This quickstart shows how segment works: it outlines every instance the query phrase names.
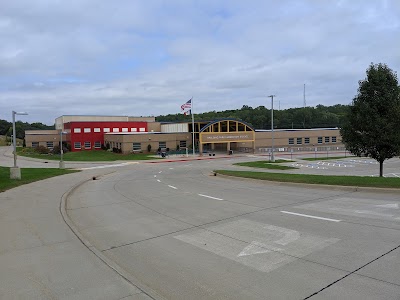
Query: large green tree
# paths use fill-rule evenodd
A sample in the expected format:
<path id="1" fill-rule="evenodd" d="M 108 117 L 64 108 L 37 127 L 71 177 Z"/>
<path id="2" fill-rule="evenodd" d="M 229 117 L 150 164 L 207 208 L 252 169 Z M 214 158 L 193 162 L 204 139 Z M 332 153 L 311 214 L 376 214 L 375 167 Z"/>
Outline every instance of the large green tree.
<path id="1" fill-rule="evenodd" d="M 367 77 L 359 82 L 358 94 L 353 100 L 352 104 L 341 129 L 342 140 L 348 150 L 355 155 L 370 157 L 378 161 L 380 166 L 380 176 L 383 177 L 383 165 L 384 161 L 393 157 L 400 155 L 400 90 L 398 83 L 397 74 L 390 69 L 386 64 L 371 64 L 366 72 Z"/>

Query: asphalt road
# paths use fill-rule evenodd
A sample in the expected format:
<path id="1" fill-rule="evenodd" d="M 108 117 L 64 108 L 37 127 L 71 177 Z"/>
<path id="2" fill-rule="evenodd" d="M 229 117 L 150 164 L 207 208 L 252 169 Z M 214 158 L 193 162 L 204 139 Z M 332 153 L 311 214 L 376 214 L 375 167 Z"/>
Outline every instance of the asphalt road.
<path id="1" fill-rule="evenodd" d="M 362 192 L 346 189 L 326 189 L 315 187 L 289 186 L 271 183 L 225 178 L 210 175 L 213 169 L 233 168 L 231 159 L 162 163 L 143 163 L 122 167 L 113 173 L 82 185 L 67 199 L 67 213 L 84 237 L 107 257 L 111 259 L 132 276 L 146 288 L 166 299 L 396 299 L 400 299 L 400 224 L 399 193 Z M 373 175 L 376 166 L 365 165 L 350 170 Z M 323 169 L 303 168 L 307 172 L 345 172 L 345 168 Z M 240 160 L 260 159 L 252 156 Z M 393 168 L 393 173 L 400 169 Z"/>

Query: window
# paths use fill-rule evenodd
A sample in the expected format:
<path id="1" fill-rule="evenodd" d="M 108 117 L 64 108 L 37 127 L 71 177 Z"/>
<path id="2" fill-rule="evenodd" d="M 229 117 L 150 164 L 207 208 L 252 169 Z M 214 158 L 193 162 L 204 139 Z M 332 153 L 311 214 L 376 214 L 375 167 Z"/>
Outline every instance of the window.
<path id="1" fill-rule="evenodd" d="M 288 141 L 289 145 L 293 145 L 294 143 L 294 138 L 289 138 Z"/>
<path id="2" fill-rule="evenodd" d="M 122 128 L 122 132 L 128 132 L 128 128 Z"/>
<path id="3" fill-rule="evenodd" d="M 81 133 L 81 128 L 74 128 L 74 133 Z"/>
<path id="4" fill-rule="evenodd" d="M 135 151 L 136 149 L 136 151 L 141 150 L 141 143 L 136 143 L 138 142 L 134 143 L 133 144 L 133 148 L 131 148 Z"/>
<path id="5" fill-rule="evenodd" d="M 131 132 L 137 132 L 137 128 L 131 128 Z"/>
<path id="6" fill-rule="evenodd" d="M 302 138 L 297 138 L 296 144 L 297 142 L 298 146 L 300 144 L 302 144 Z"/>
<path id="7" fill-rule="evenodd" d="M 164 141 L 162 142 L 161 140 L 159 143 L 159 148 L 164 149 L 166 148 L 166 142 Z"/>
<path id="8" fill-rule="evenodd" d="M 75 142 L 74 145 L 74 149 L 81 149 L 81 143 L 79 142 Z"/>
<path id="9" fill-rule="evenodd" d="M 309 144 L 310 142 L 310 138 L 309 137 L 305 137 L 304 140 L 304 141 L 305 144 Z"/>
<path id="10" fill-rule="evenodd" d="M 110 128 L 105 128 L 104 127 L 103 132 L 106 133 L 110 132 Z"/>
<path id="11" fill-rule="evenodd" d="M 318 137 L 318 144 L 322 144 L 322 137 Z"/>
<path id="12" fill-rule="evenodd" d="M 96 149 L 101 148 L 101 142 L 99 141 L 95 141 L 94 146 L 94 148 L 98 148 Z"/>
<path id="13" fill-rule="evenodd" d="M 139 131 L 141 132 L 145 132 L 145 128 L 140 128 Z"/>
<path id="14" fill-rule="evenodd" d="M 53 142 L 46 142 L 46 147 L 49 148 L 53 148 Z"/>
<path id="15" fill-rule="evenodd" d="M 337 141 L 337 140 L 336 136 L 335 136 L 331 138 L 332 140 L 331 139 L 332 143 L 336 143 Z"/>
<path id="16" fill-rule="evenodd" d="M 35 148 L 39 146 L 39 142 L 32 142 L 32 147 Z"/>
<path id="17" fill-rule="evenodd" d="M 330 141 L 330 137 L 325 137 L 325 143 L 329 143 Z"/>
<path id="18" fill-rule="evenodd" d="M 179 143 L 179 147 L 182 148 L 186 148 L 187 147 L 187 143 L 186 140 L 181 141 Z"/>
<path id="19" fill-rule="evenodd" d="M 98 132 L 97 133 L 102 131 L 99 129 L 101 128 L 94 128 L 94 132 Z"/>
<path id="20" fill-rule="evenodd" d="M 113 128 L 113 132 L 119 132 L 119 128 Z"/>
<path id="21" fill-rule="evenodd" d="M 89 141 L 85 141 L 84 143 L 85 149 L 90 149 L 91 147 L 91 143 Z"/>
<path id="22" fill-rule="evenodd" d="M 91 132 L 91 128 L 84 128 L 84 133 L 90 133 Z"/>

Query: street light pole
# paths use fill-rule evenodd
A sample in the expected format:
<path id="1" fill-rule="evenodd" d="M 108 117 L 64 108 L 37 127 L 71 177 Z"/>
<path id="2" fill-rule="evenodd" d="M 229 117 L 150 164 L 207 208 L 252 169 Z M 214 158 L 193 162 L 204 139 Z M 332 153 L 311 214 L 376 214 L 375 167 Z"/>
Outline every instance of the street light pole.
<path id="1" fill-rule="evenodd" d="M 271 158 L 271 162 L 273 162 L 275 161 L 274 154 L 274 133 L 273 116 L 273 102 L 275 95 L 271 95 L 267 97 L 270 97 L 271 99 L 271 129 L 272 145 Z"/>
<path id="2" fill-rule="evenodd" d="M 60 131 L 60 157 L 59 168 L 61 169 L 65 169 L 65 162 L 63 160 L 63 137 L 62 139 L 63 134 L 66 134 L 66 132 L 63 132 L 62 128 Z"/>
<path id="3" fill-rule="evenodd" d="M 17 166 L 17 160 L 16 141 L 16 130 L 15 119 L 15 115 L 29 115 L 25 112 L 18 112 L 12 111 L 13 132 L 13 150 L 14 164 L 12 168 L 10 168 L 10 179 L 21 179 L 21 172 L 19 168 Z"/>

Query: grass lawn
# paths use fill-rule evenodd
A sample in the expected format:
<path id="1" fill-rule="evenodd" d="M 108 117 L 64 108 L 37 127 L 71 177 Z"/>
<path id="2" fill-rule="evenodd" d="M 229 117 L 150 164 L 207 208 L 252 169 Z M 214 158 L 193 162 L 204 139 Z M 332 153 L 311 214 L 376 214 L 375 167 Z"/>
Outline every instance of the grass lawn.
<path id="1" fill-rule="evenodd" d="M 0 167 L 0 192 L 22 185 L 33 182 L 52 177 L 72 173 L 80 171 L 72 170 L 55 169 L 45 168 L 21 168 L 21 180 L 10 179 L 10 168 L 6 167 Z"/>
<path id="2" fill-rule="evenodd" d="M 155 155 L 153 154 L 145 154 L 141 153 L 133 154 L 119 154 L 102 150 L 93 150 L 89 151 L 70 152 L 64 153 L 63 158 L 64 161 L 106 161 L 129 160 L 143 160 L 158 159 L 150 155 Z M 34 152 L 27 152 L 26 148 L 18 148 L 17 151 L 18 155 L 29 157 L 42 159 L 47 160 L 60 160 L 60 155 L 39 154 Z"/>
<path id="3" fill-rule="evenodd" d="M 300 159 L 308 161 L 326 160 L 333 160 L 347 158 L 352 157 L 350 156 L 337 156 L 335 157 L 320 157 L 314 158 L 316 157 L 310 158 L 300 158 Z"/>
<path id="4" fill-rule="evenodd" d="M 290 182 L 310 184 L 338 185 L 345 186 L 370 187 L 385 188 L 400 188 L 400 178 L 369 177 L 351 176 L 334 176 L 316 175 L 294 174 L 271 173 L 263 172 L 241 171 L 219 170 L 214 171 L 220 174 L 238 177 L 250 178 L 254 179 L 274 181 L 285 182 Z"/>
<path id="5" fill-rule="evenodd" d="M 298 168 L 287 166 L 279 165 L 279 163 L 287 162 L 291 162 L 292 161 L 280 160 L 276 160 L 275 162 L 265 161 L 257 161 L 251 162 L 235 163 L 234 165 L 244 166 L 258 168 L 274 169 L 281 170 L 296 169 Z"/>

